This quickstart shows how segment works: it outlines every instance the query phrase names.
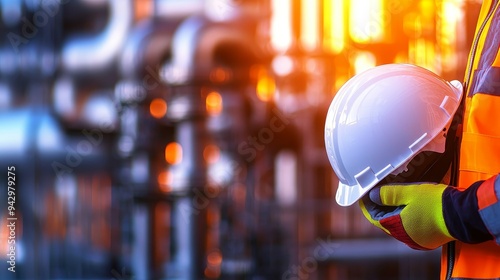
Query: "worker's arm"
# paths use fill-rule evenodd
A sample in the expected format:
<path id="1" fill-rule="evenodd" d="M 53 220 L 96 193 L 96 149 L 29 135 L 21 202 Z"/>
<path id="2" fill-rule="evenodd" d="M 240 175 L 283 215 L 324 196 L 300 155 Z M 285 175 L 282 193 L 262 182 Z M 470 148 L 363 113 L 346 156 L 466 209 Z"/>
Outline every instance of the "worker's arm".
<path id="1" fill-rule="evenodd" d="M 465 190 L 461 190 L 443 184 L 421 183 L 398 185 L 387 185 L 375 188 L 359 202 L 364 215 L 370 222 L 383 230 L 390 235 L 416 249 L 434 249 L 452 240 L 459 240 L 466 243 L 478 243 L 494 239 L 500 244 L 500 176 L 496 175 L 485 181 L 477 182 Z"/>

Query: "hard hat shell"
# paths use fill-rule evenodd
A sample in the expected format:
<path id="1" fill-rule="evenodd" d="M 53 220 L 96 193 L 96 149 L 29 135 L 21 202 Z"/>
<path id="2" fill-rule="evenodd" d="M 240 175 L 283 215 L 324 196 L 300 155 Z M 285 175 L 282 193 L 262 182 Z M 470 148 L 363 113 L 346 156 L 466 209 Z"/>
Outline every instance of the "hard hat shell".
<path id="1" fill-rule="evenodd" d="M 339 184 L 336 195 L 336 200 L 339 205 L 346 206 L 353 204 L 385 177 L 390 174 L 397 174 L 405 170 L 407 164 L 418 152 L 425 151 L 444 152 L 446 132 L 460 103 L 462 95 L 462 85 L 457 81 L 447 82 L 429 70 L 418 66 L 407 64 L 386 64 L 369 69 L 353 77 L 344 84 L 335 96 L 328 110 L 325 127 L 325 142 L 328 158 L 339 180 Z"/>

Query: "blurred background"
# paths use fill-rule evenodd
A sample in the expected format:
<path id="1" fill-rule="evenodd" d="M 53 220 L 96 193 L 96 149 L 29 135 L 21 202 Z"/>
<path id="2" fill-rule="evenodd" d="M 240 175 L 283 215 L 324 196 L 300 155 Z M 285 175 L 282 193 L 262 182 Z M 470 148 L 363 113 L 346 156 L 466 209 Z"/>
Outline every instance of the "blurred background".
<path id="1" fill-rule="evenodd" d="M 470 0 L 71 0 L 0 0 L 0 238 L 0 279 L 433 279 L 438 279 L 440 250 L 425 252 L 410 250 L 369 224 L 356 206 L 342 208 L 333 200 L 338 183 L 324 151 L 323 130 L 327 109 L 335 93 L 350 76 L 376 65 L 403 61 L 423 66 L 448 79 L 462 79 L 481 1 Z M 16 260 L 15 273 L 9 271 L 9 240 L 7 192 L 7 167 L 16 167 Z"/>

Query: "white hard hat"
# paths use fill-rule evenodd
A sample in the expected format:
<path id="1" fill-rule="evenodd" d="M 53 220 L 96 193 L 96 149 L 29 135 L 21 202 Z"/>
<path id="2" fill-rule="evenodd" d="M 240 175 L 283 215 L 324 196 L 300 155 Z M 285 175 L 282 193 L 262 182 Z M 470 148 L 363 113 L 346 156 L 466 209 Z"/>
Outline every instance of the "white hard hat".
<path id="1" fill-rule="evenodd" d="M 405 170 L 408 163 L 418 152 L 425 151 L 444 152 L 446 132 L 460 103 L 462 96 L 462 84 L 457 81 L 447 82 L 429 70 L 414 65 L 404 64 L 388 64 L 372 68 L 353 77 L 343 85 L 334 98 L 328 110 L 325 127 L 325 142 L 328 158 L 340 182 L 336 194 L 336 200 L 339 205 L 346 206 L 353 204 L 385 177 L 390 174 L 397 174 Z"/>

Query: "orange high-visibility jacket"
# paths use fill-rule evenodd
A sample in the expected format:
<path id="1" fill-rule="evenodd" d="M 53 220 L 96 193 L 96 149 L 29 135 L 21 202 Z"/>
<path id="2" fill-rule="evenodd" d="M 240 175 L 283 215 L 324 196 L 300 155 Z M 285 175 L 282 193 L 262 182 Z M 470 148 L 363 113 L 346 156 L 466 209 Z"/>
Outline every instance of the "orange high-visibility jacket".
<path id="1" fill-rule="evenodd" d="M 465 77 L 465 107 L 462 139 L 460 151 L 460 162 L 458 184 L 458 188 L 466 188 L 475 182 L 492 178 L 500 172 L 500 54 L 499 50 L 500 42 L 500 0 L 485 0 L 482 6 L 476 28 L 474 41 L 469 56 L 468 66 Z M 441 279 L 500 279 L 500 239 L 476 244 L 468 244 L 457 241 L 443 246 Z M 494 191 L 500 189 L 499 184 L 489 179 L 490 188 L 485 188 L 481 194 L 478 190 L 478 206 L 485 224 L 493 236 L 499 236 L 500 226 L 500 204 L 499 200 L 500 192 Z"/>

